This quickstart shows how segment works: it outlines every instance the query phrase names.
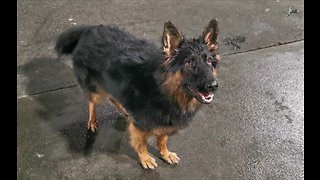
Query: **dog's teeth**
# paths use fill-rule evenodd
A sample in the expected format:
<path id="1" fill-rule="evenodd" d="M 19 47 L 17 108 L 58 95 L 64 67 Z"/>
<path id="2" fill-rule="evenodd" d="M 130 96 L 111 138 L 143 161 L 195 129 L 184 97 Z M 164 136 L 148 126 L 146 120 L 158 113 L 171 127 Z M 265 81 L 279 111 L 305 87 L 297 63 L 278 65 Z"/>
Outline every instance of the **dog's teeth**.
<path id="1" fill-rule="evenodd" d="M 202 94 L 200 94 L 202 98 L 202 100 L 208 103 L 210 103 L 212 101 L 214 94 L 212 94 L 214 93 L 210 94 L 206 96 Z"/>

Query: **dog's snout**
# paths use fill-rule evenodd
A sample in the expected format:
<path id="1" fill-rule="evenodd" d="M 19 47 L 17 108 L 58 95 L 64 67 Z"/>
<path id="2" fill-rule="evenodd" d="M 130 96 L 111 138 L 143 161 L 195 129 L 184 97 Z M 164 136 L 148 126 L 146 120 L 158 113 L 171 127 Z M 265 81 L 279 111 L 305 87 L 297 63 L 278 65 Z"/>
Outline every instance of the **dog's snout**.
<path id="1" fill-rule="evenodd" d="M 213 91 L 217 89 L 218 88 L 218 84 L 217 81 L 213 80 L 215 81 L 213 81 L 209 83 L 208 82 L 207 88 L 209 91 Z"/>

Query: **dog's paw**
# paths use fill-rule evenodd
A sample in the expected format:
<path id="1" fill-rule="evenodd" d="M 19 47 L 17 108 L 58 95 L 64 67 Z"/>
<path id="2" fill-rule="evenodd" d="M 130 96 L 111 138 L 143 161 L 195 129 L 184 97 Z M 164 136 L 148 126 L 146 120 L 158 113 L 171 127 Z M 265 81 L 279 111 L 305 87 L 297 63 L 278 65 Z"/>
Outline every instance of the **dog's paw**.
<path id="1" fill-rule="evenodd" d="M 162 157 L 163 160 L 170 164 L 178 164 L 178 163 L 180 159 L 177 155 L 176 153 L 172 152 L 167 152 L 163 154 Z"/>
<path id="2" fill-rule="evenodd" d="M 140 156 L 140 162 L 143 168 L 146 169 L 154 169 L 158 166 L 157 163 L 156 163 L 154 158 L 153 158 L 149 155 L 143 155 L 145 156 Z"/>
<path id="3" fill-rule="evenodd" d="M 88 124 L 88 129 L 92 131 L 93 134 L 98 128 L 98 124 L 97 121 L 93 121 L 92 123 L 91 120 Z"/>

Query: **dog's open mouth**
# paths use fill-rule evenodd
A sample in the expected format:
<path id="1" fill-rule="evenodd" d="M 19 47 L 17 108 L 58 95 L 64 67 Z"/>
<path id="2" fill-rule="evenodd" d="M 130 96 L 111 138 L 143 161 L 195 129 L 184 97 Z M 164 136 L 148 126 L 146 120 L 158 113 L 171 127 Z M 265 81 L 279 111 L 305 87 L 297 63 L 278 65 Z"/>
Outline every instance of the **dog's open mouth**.
<path id="1" fill-rule="evenodd" d="M 207 93 L 197 91 L 193 89 L 188 85 L 186 87 L 199 102 L 206 104 L 208 104 L 212 102 L 214 95 L 214 93 L 212 92 L 205 92 Z"/>
<path id="2" fill-rule="evenodd" d="M 211 92 L 207 93 L 203 93 L 197 92 L 201 97 L 202 101 L 206 103 L 211 103 L 212 99 L 213 101 L 214 94 Z"/>

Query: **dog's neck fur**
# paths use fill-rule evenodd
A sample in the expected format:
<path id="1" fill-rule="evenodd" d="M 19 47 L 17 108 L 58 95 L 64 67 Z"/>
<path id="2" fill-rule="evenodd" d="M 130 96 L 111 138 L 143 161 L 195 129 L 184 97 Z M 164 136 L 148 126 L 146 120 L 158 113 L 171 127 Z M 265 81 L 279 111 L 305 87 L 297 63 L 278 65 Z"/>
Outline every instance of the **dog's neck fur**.
<path id="1" fill-rule="evenodd" d="M 195 112 L 201 105 L 201 103 L 191 96 L 186 93 L 183 86 L 181 84 L 181 80 L 183 76 L 181 72 L 174 72 L 176 73 L 165 71 L 162 76 L 163 78 L 161 85 L 161 89 L 164 93 L 168 94 L 170 98 L 169 99 L 170 103 L 174 103 L 174 104 L 178 105 L 179 108 L 182 114 L 193 112 Z"/>

